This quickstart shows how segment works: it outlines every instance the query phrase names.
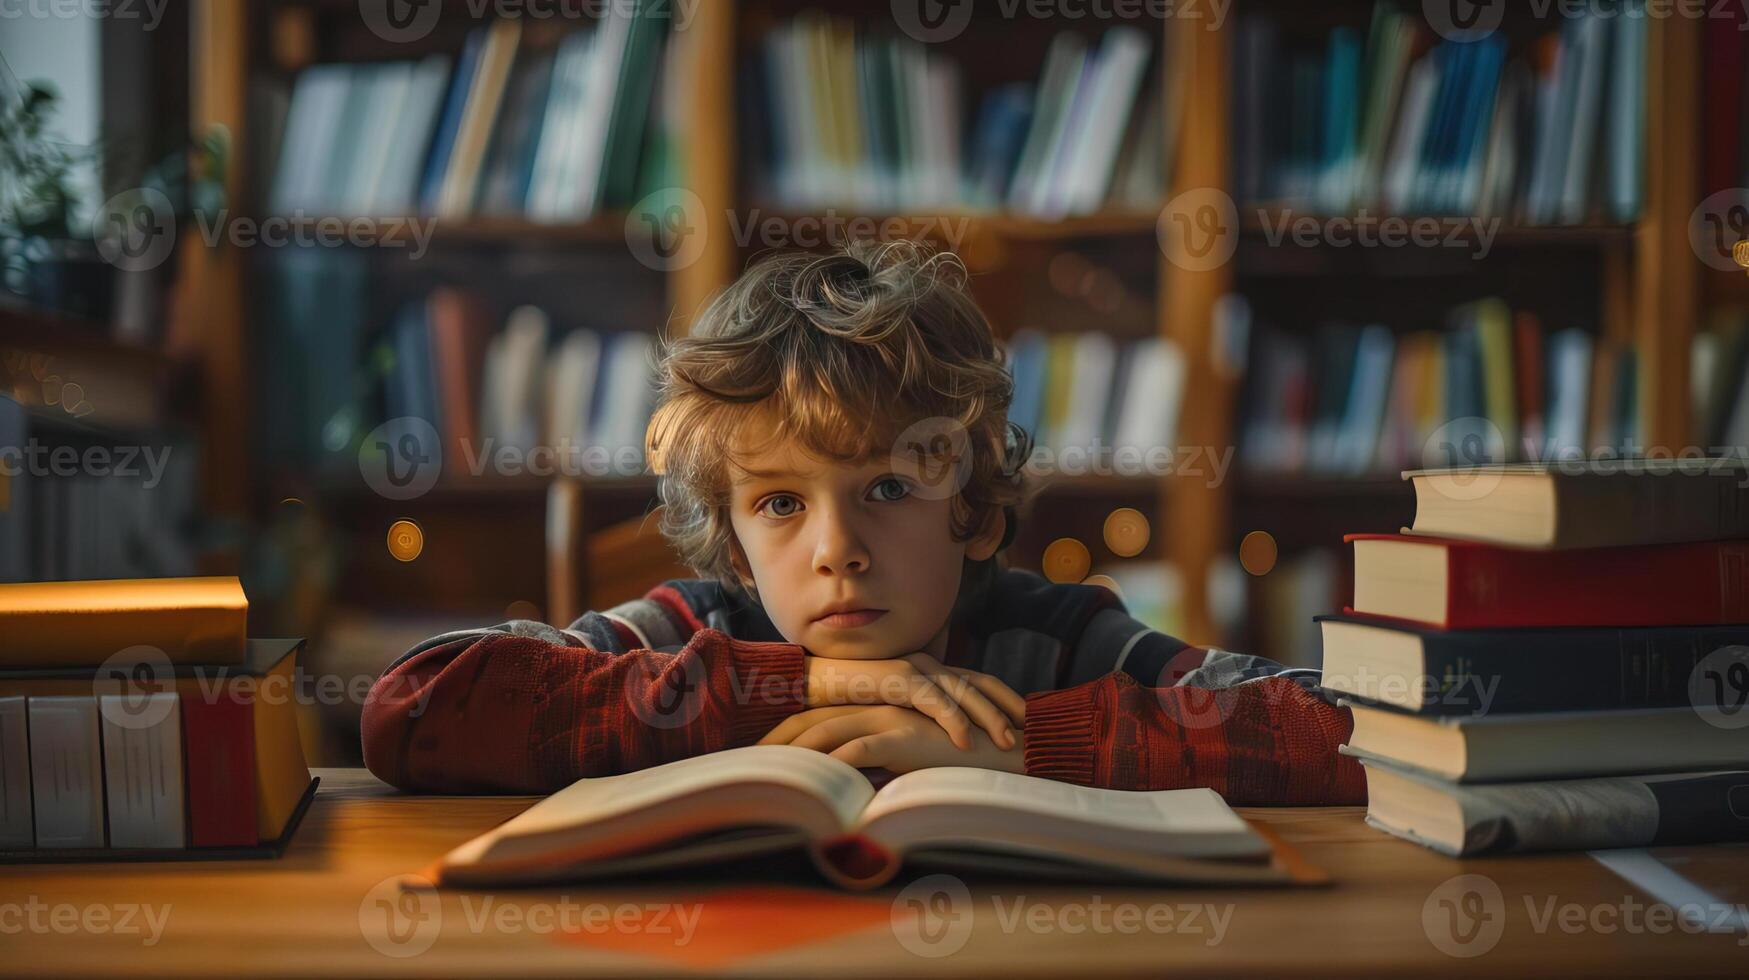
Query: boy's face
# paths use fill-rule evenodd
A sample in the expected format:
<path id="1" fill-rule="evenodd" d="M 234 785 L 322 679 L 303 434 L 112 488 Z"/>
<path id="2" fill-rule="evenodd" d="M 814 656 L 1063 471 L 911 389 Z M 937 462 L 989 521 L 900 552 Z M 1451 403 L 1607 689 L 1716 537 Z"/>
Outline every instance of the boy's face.
<path id="1" fill-rule="evenodd" d="M 736 473 L 731 486 L 731 525 L 747 562 L 740 572 L 753 580 L 762 607 L 785 638 L 818 656 L 842 659 L 888 659 L 919 652 L 944 655 L 950 615 L 960 588 L 963 559 L 983 560 L 994 554 L 1005 528 L 1000 520 L 971 541 L 954 541 L 951 532 L 951 498 L 911 492 L 923 484 L 910 464 L 901 467 L 885 456 L 860 464 L 822 462 L 784 444 L 749 459 L 749 473 Z M 853 618 L 824 619 L 828 611 L 847 605 L 876 611 Z"/>

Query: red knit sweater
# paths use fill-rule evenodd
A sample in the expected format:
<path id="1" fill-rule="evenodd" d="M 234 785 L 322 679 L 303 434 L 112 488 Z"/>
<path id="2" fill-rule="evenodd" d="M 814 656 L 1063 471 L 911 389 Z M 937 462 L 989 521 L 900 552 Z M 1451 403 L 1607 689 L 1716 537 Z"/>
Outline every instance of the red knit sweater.
<path id="1" fill-rule="evenodd" d="M 378 679 L 365 704 L 362 729 L 365 764 L 382 779 L 409 790 L 444 792 L 552 792 L 584 777 L 616 774 L 754 742 L 803 705 L 805 649 L 784 641 L 758 607 L 704 580 L 676 580 L 616 609 L 588 614 L 566 630 L 525 622 L 435 637 L 405 654 Z M 1357 804 L 1366 800 L 1359 764 L 1335 751 L 1352 730 L 1349 714 L 1267 661 L 1195 648 L 1132 620 L 1109 590 L 1091 586 L 1052 584 L 1028 572 L 1006 571 L 983 604 L 951 629 L 947 662 L 995 674 L 1027 697 L 1024 756 L 1027 774 L 1088 785 L 1133 790 L 1207 786 L 1234 803 Z"/>

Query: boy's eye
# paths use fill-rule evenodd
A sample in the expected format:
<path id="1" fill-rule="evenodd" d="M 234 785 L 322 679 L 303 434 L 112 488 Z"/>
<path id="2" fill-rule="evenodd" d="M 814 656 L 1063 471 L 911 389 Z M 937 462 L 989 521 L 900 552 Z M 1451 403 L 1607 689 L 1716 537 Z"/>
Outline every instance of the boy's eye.
<path id="1" fill-rule="evenodd" d="M 888 501 L 894 501 L 909 496 L 910 488 L 904 481 L 894 477 L 887 477 L 876 483 L 875 492 L 878 498 Z M 883 488 L 896 488 L 891 496 L 883 496 L 881 492 Z"/>
<path id="2" fill-rule="evenodd" d="M 779 494 L 769 498 L 760 505 L 759 511 L 763 512 L 771 509 L 777 504 L 788 501 L 792 506 L 791 510 L 771 511 L 771 516 L 778 517 L 788 517 L 799 511 L 799 503 L 794 496 L 783 494 Z"/>

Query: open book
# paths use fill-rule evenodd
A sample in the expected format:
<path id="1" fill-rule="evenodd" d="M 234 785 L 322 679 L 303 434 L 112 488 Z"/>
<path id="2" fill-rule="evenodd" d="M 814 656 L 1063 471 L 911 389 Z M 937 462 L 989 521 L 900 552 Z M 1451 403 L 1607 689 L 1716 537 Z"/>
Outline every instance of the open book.
<path id="1" fill-rule="evenodd" d="M 823 875 L 847 889 L 875 888 L 894 877 L 903 862 L 1044 876 L 1207 883 L 1316 882 L 1323 877 L 1259 834 L 1210 789 L 1128 792 L 1085 788 L 1048 780 L 975 768 L 931 768 L 900 776 L 878 790 L 857 769 L 814 750 L 777 745 L 733 749 L 624 775 L 581 780 L 441 858 L 429 876 L 441 885 L 486 886 L 539 883 L 645 872 L 805 848 Z"/>

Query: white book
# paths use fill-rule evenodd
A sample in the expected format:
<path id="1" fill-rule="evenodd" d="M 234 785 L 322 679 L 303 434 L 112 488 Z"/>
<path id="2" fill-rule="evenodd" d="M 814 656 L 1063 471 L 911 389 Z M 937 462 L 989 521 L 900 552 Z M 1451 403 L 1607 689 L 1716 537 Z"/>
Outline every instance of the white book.
<path id="1" fill-rule="evenodd" d="M 1132 350 L 1133 366 L 1119 420 L 1115 443 L 1116 447 L 1135 447 L 1145 455 L 1155 447 L 1174 448 L 1185 375 L 1185 363 L 1176 345 L 1170 339 L 1154 337 L 1139 342 Z"/>
<path id="2" fill-rule="evenodd" d="M 550 359 L 547 371 L 546 420 L 544 429 L 546 445 L 562 450 L 579 451 L 588 439 L 592 398 L 596 388 L 602 350 L 600 335 L 586 328 L 572 331 L 560 345 L 556 356 Z"/>
<path id="3" fill-rule="evenodd" d="M 379 65 L 369 72 L 363 94 L 369 103 L 361 130 L 351 136 L 359 142 L 353 173 L 349 174 L 345 212 L 348 216 L 377 214 L 376 205 L 395 144 L 397 122 L 403 115 L 413 77 L 413 64 L 408 61 Z"/>
<path id="4" fill-rule="evenodd" d="M 1644 162 L 1646 42 L 1647 32 L 1644 4 L 1634 0 L 1623 15 L 1615 17 L 1609 78 L 1612 93 L 1609 112 L 1608 189 L 1609 216 L 1616 221 L 1634 221 L 1640 213 Z"/>
<path id="5" fill-rule="evenodd" d="M 37 848 L 103 848 L 105 844 L 103 769 L 97 699 L 91 696 L 30 697 L 27 702 Z"/>
<path id="6" fill-rule="evenodd" d="M 449 57 L 433 55 L 409 67 L 404 97 L 398 114 L 393 119 L 388 152 L 365 206 L 374 214 L 390 216 L 412 215 L 418 211 L 417 199 L 426 152 L 431 142 L 444 96 L 451 67 Z"/>
<path id="7" fill-rule="evenodd" d="M 1590 336 L 1578 328 L 1569 328 L 1553 335 L 1550 346 L 1552 387 L 1547 414 L 1547 427 L 1550 453 L 1587 453 L 1586 426 L 1589 408 L 1593 345 Z"/>
<path id="8" fill-rule="evenodd" d="M 604 387 L 600 413 L 592 427 L 592 444 L 604 447 L 612 454 L 625 447 L 633 447 L 641 453 L 654 399 L 654 366 L 651 362 L 652 337 L 642 332 L 627 332 L 614 335 L 608 344 L 602 367 L 606 374 L 601 383 Z"/>
<path id="9" fill-rule="evenodd" d="M 0 697 L 0 850 L 26 850 L 35 847 L 32 807 L 32 787 L 26 699 L 21 696 Z"/>
<path id="10" fill-rule="evenodd" d="M 1580 223 L 1585 219 L 1592 181 L 1592 168 L 1603 100 L 1605 56 L 1611 20 L 1594 15 L 1585 18 L 1575 34 L 1578 39 L 1579 61 L 1575 79 L 1574 109 L 1559 210 L 1561 220 L 1568 224 Z"/>
<path id="11" fill-rule="evenodd" d="M 1088 118 L 1081 137 L 1073 148 L 1064 179 L 1062 203 L 1069 213 L 1082 214 L 1096 212 L 1105 200 L 1126 126 L 1133 113 L 1150 53 L 1147 36 L 1132 28 L 1113 28 L 1105 37 L 1100 54 L 1101 64 L 1097 89 L 1086 111 Z"/>
<path id="12" fill-rule="evenodd" d="M 512 311 L 499 340 L 502 344 L 499 357 L 500 378 L 494 406 L 494 433 L 501 444 L 528 451 L 539 444 L 540 399 L 543 392 L 541 364 L 546 354 L 546 341 L 549 323 L 546 313 L 535 306 L 524 306 Z"/>
<path id="13" fill-rule="evenodd" d="M 1421 162 L 1421 151 L 1433 102 L 1439 87 L 1439 67 L 1432 57 L 1423 57 L 1409 70 L 1407 87 L 1402 98 L 1401 114 L 1385 167 L 1383 201 L 1387 212 L 1402 213 L 1411 209 L 1411 199 Z"/>
<path id="14" fill-rule="evenodd" d="M 1088 330 L 1077 337 L 1074 344 L 1068 408 L 1057 445 L 1053 446 L 1059 453 L 1070 447 L 1089 450 L 1100 436 L 1117 366 L 1117 347 L 1110 335 L 1098 330 Z"/>
<path id="15" fill-rule="evenodd" d="M 1039 184 L 1045 180 L 1056 146 L 1061 118 L 1067 114 L 1067 109 L 1087 55 L 1084 42 L 1078 34 L 1063 32 L 1054 37 L 1048 50 L 1040 83 L 1036 91 L 1034 113 L 1010 189 L 1009 206 L 1018 211 L 1029 211 L 1039 191 Z"/>
<path id="16" fill-rule="evenodd" d="M 925 117 L 929 125 L 925 147 L 930 156 L 928 204 L 935 207 L 953 206 L 964 198 L 960 184 L 961 160 L 960 78 L 958 66 L 946 58 L 930 57 L 925 60 L 928 95 L 928 110 Z"/>
<path id="17" fill-rule="evenodd" d="M 610 4 L 595 37 L 592 54 L 585 67 L 584 96 L 580 104 L 579 124 L 573 138 L 573 171 L 567 177 L 565 214 L 575 221 L 593 216 L 599 205 L 608 135 L 616 101 L 628 42 L 637 10 L 626 4 Z"/>
<path id="18" fill-rule="evenodd" d="M 340 123 L 351 89 L 352 67 L 343 63 L 310 66 L 299 77 L 295 86 L 272 199 L 272 210 L 280 215 L 302 210 L 322 210 L 327 196 L 324 186 L 327 162 L 337 150 Z"/>
<path id="19" fill-rule="evenodd" d="M 567 193 L 565 181 L 571 165 L 572 148 L 581 119 L 589 59 L 593 52 L 594 33 L 581 31 L 565 37 L 557 52 L 540 134 L 528 198 L 529 215 L 538 221 L 564 221 L 572 196 Z"/>
<path id="20" fill-rule="evenodd" d="M 180 698 L 174 691 L 149 694 L 103 695 L 99 702 L 103 718 L 102 733 L 110 847 L 120 848 L 182 848 L 186 844 Z"/>

